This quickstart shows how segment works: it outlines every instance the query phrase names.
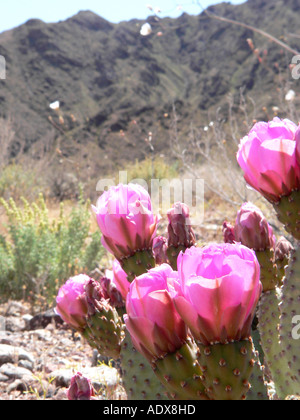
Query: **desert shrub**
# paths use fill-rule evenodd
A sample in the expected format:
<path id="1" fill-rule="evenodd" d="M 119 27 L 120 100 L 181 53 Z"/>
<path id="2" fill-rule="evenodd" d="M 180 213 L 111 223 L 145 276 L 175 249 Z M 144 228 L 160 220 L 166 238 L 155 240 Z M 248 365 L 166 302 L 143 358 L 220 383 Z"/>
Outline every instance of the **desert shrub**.
<path id="1" fill-rule="evenodd" d="M 16 199 L 22 195 L 28 197 L 28 199 L 33 200 L 37 198 L 41 186 L 37 181 L 38 178 L 36 174 L 33 170 L 25 169 L 19 164 L 13 163 L 6 166 L 1 170 L 0 179 L 0 196 L 5 198 L 7 200 L 12 197 L 16 200 Z"/>
<path id="2" fill-rule="evenodd" d="M 163 157 L 158 156 L 153 158 L 149 157 L 142 161 L 136 160 L 135 164 L 132 164 L 126 168 L 127 171 L 128 181 L 135 179 L 142 179 L 147 182 L 149 187 L 151 186 L 151 179 L 158 179 L 160 180 L 165 179 L 169 179 L 178 178 L 178 163 L 174 162 L 171 166 Z"/>
<path id="3" fill-rule="evenodd" d="M 60 214 L 58 218 L 51 221 L 47 207 L 42 194 L 37 201 L 30 204 L 26 199 L 22 198 L 23 205 L 18 207 L 13 199 L 6 201 L 1 198 L 1 203 L 5 208 L 8 218 L 7 230 L 8 234 L 0 237 L 0 299 L 12 298 L 14 299 L 27 298 L 35 299 L 42 298 L 51 305 L 60 285 L 69 277 L 80 273 L 92 271 L 101 260 L 103 251 L 99 232 L 91 233 L 91 224 L 90 203 L 80 199 L 68 216 L 65 215 L 63 202 L 61 203 Z"/>

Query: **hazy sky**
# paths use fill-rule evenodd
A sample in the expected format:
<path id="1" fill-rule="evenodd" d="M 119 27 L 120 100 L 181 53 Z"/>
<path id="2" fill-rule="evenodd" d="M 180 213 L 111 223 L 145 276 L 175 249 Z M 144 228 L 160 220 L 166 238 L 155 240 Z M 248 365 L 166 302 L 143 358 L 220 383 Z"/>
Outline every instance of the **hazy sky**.
<path id="1" fill-rule="evenodd" d="M 0 6 L 0 32 L 17 26 L 32 18 L 38 18 L 46 22 L 55 22 L 66 19 L 82 10 L 91 10 L 111 22 L 117 23 L 123 20 L 129 20 L 134 18 L 145 19 L 152 13 L 146 6 L 150 4 L 153 8 L 158 7 L 163 11 L 158 16 L 165 16 L 178 17 L 184 11 L 190 14 L 199 14 L 201 10 L 194 0 L 156 0 L 152 2 L 152 0 L 73 0 L 2 0 L 2 6 Z M 202 0 L 200 2 L 204 8 L 222 2 L 218 0 Z M 245 2 L 245 0 L 231 0 L 231 4 L 240 4 Z"/>

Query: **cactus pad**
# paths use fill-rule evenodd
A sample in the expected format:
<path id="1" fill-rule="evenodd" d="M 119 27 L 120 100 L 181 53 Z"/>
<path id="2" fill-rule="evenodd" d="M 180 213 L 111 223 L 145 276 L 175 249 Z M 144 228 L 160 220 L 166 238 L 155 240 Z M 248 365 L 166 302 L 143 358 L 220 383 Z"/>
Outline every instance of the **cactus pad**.
<path id="1" fill-rule="evenodd" d="M 202 381 L 205 386 L 206 392 L 210 399 L 215 400 L 245 400 L 248 392 L 251 386 L 249 382 L 254 368 L 257 356 L 254 353 L 253 344 L 251 339 L 247 340 L 225 344 L 218 344 L 206 346 L 199 343 L 200 356 L 198 360 L 203 371 Z"/>
<path id="2" fill-rule="evenodd" d="M 294 191 L 290 196 L 282 197 L 279 203 L 274 204 L 274 208 L 277 214 L 279 220 L 284 224 L 287 231 L 288 232 L 293 235 L 295 239 L 300 240 L 300 190 Z"/>
<path id="3" fill-rule="evenodd" d="M 128 400 L 164 400 L 168 399 L 166 396 L 167 391 L 162 385 L 158 378 L 155 375 L 150 364 L 134 347 L 129 334 L 126 330 L 125 338 L 122 343 L 120 356 L 121 358 L 121 364 L 123 376 L 123 384 L 127 394 Z"/>
<path id="4" fill-rule="evenodd" d="M 92 347 L 97 349 L 102 356 L 109 357 L 116 360 L 120 355 L 121 345 L 124 335 L 124 327 L 116 309 L 112 307 L 104 301 L 98 304 L 95 314 L 91 316 L 87 317 L 87 327 L 83 333 L 84 336 Z"/>
<path id="5" fill-rule="evenodd" d="M 277 289 L 263 293 L 259 304 L 258 315 L 259 322 L 258 327 L 260 334 L 261 345 L 264 351 L 265 363 L 271 375 L 271 379 L 274 383 L 277 395 L 279 398 L 283 398 L 286 394 L 284 380 L 283 380 L 287 367 L 284 359 L 280 357 L 281 349 L 279 341 L 279 325 L 280 313 L 278 305 L 280 300 L 280 291 Z"/>
<path id="6" fill-rule="evenodd" d="M 171 398 L 175 400 L 208 400 L 205 390 L 201 380 L 202 372 L 197 359 L 198 353 L 198 349 L 195 343 L 189 340 L 181 349 L 172 354 L 168 354 L 163 358 L 156 361 L 152 366 L 156 375 L 165 386 L 168 391 Z"/>
<path id="7" fill-rule="evenodd" d="M 272 250 L 256 251 L 255 250 L 258 261 L 260 262 L 261 275 L 260 279 L 263 285 L 263 290 L 264 292 L 275 289 L 279 280 L 277 274 L 277 268 L 274 261 L 274 251 Z"/>
<path id="8" fill-rule="evenodd" d="M 138 251 L 132 256 L 125 258 L 120 261 L 122 268 L 126 273 L 128 277 L 128 281 L 133 282 L 134 278 L 139 276 L 145 273 L 150 269 L 155 267 L 155 260 L 152 249 L 146 250 Z"/>
<path id="9" fill-rule="evenodd" d="M 296 251 L 291 255 L 290 264 L 286 271 L 286 275 L 282 289 L 282 300 L 280 306 L 281 315 L 280 320 L 279 332 L 281 347 L 281 358 L 286 361 L 287 365 L 284 386 L 287 394 L 300 396 L 300 337 L 297 337 L 295 318 L 300 315 L 300 248 L 298 247 Z"/>

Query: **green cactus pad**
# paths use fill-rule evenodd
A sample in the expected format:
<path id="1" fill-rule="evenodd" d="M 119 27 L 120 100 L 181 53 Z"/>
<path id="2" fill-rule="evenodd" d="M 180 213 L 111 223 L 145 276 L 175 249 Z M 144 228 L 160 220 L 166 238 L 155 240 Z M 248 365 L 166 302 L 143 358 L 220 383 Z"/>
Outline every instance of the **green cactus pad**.
<path id="1" fill-rule="evenodd" d="M 279 280 L 277 274 L 277 268 L 274 262 L 274 250 L 266 250 L 264 251 L 255 251 L 257 258 L 260 263 L 261 275 L 260 279 L 263 285 L 263 292 L 275 289 Z"/>
<path id="2" fill-rule="evenodd" d="M 249 382 L 255 365 L 256 357 L 254 353 L 253 344 L 251 339 L 247 340 L 225 344 L 218 344 L 206 346 L 199 343 L 200 354 L 198 359 L 203 372 L 202 381 L 205 386 L 206 392 L 211 400 L 245 400 L 248 392 L 251 386 Z"/>
<path id="3" fill-rule="evenodd" d="M 116 360 L 120 357 L 121 343 L 124 337 L 124 326 L 121 319 L 118 314 L 117 310 L 109 305 L 102 305 L 101 310 L 97 309 L 94 315 L 87 317 L 87 327 L 82 335 L 86 338 L 91 347 L 96 348 L 100 355 L 111 358 Z"/>
<path id="4" fill-rule="evenodd" d="M 286 361 L 287 365 L 284 384 L 286 395 L 293 395 L 300 396 L 300 344 L 299 329 L 296 328 L 300 321 L 295 318 L 300 316 L 300 250 L 299 246 L 291 256 L 290 263 L 286 271 L 286 276 L 281 290 L 282 296 L 280 307 L 281 317 L 280 315 L 279 337 L 281 345 L 281 358 Z"/>
<path id="5" fill-rule="evenodd" d="M 283 223 L 287 231 L 288 232 L 293 235 L 295 239 L 300 240 L 300 191 L 294 191 L 292 194 L 286 197 L 282 197 L 280 202 L 273 205 L 278 217 L 279 221 Z"/>
<path id="6" fill-rule="evenodd" d="M 268 387 L 266 382 L 264 372 L 265 374 L 265 367 L 261 365 L 261 364 L 258 358 L 256 358 L 252 373 L 249 381 L 251 385 L 251 387 L 247 394 L 247 401 L 262 401 L 269 400 L 269 396 Z"/>
<path id="7" fill-rule="evenodd" d="M 184 246 L 181 245 L 177 247 L 173 246 L 168 247 L 167 252 L 167 256 L 170 264 L 173 269 L 173 270 L 177 271 L 178 270 L 177 265 L 177 260 L 180 253 L 181 252 L 183 252 L 184 253 L 187 248 Z"/>
<path id="8" fill-rule="evenodd" d="M 120 356 L 121 360 L 121 366 L 123 375 L 122 378 L 124 387 L 127 394 L 128 400 L 167 400 L 167 392 L 159 380 L 155 375 L 150 364 L 134 347 L 131 340 L 130 335 L 126 331 L 125 338 L 122 343 Z"/>
<path id="9" fill-rule="evenodd" d="M 279 327 L 280 311 L 278 305 L 280 301 L 280 290 L 276 289 L 263 293 L 259 302 L 258 315 L 259 322 L 258 327 L 260 334 L 260 338 L 265 358 L 265 364 L 271 375 L 271 379 L 274 383 L 276 393 L 279 398 L 284 398 L 286 394 L 285 384 L 283 379 L 287 368 L 285 361 L 280 355 L 282 349 L 279 340 Z"/>
<path id="10" fill-rule="evenodd" d="M 168 354 L 163 358 L 156 361 L 152 366 L 156 375 L 164 385 L 172 399 L 177 400 L 208 400 L 201 378 L 203 374 L 200 367 L 197 359 L 198 355 L 198 349 L 195 343 L 189 340 L 182 348 L 174 353 Z"/>
<path id="11" fill-rule="evenodd" d="M 128 281 L 133 282 L 134 278 L 146 273 L 150 269 L 155 267 L 155 260 L 152 249 L 148 249 L 150 250 L 137 251 L 132 257 L 125 258 L 120 261 L 121 266 L 128 276 Z"/>

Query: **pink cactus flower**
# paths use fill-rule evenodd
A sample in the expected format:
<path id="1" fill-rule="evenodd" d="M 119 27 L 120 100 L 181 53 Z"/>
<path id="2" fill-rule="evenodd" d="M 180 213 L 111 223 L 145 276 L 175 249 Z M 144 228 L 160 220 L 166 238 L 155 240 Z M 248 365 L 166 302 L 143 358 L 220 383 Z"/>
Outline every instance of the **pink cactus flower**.
<path id="1" fill-rule="evenodd" d="M 238 212 L 234 230 L 236 241 L 241 243 L 244 245 L 257 251 L 263 251 L 267 249 L 275 249 L 276 239 L 272 228 L 267 221 L 260 209 L 253 204 L 248 202 L 249 203 L 244 203 Z"/>
<path id="2" fill-rule="evenodd" d="M 85 286 L 90 282 L 90 277 L 84 274 L 79 275 L 68 279 L 66 283 L 61 287 L 58 293 L 56 300 L 56 311 L 66 323 L 77 330 L 81 330 L 85 329 L 86 325 L 86 317 L 88 309 L 85 293 Z"/>
<path id="3" fill-rule="evenodd" d="M 178 257 L 178 282 L 179 288 L 173 300 L 177 311 L 190 329 L 195 339 L 205 345 L 216 343 L 224 344 L 231 341 L 238 341 L 249 338 L 251 331 L 251 325 L 255 314 L 255 310 L 263 287 L 260 282 L 260 267 L 254 251 L 240 244 L 215 244 L 202 248 L 192 247 Z"/>
<path id="4" fill-rule="evenodd" d="M 163 356 L 167 353 L 172 353 L 181 348 L 187 337 L 187 330 L 185 325 L 175 308 L 172 298 L 174 291 L 173 280 L 174 272 L 168 264 L 164 264 L 151 270 L 147 273 L 136 278 L 131 285 L 126 304 L 127 313 L 124 317 L 126 327 L 130 334 L 135 347 L 141 353 L 150 361 Z M 171 279 L 169 284 L 169 276 Z"/>
<path id="5" fill-rule="evenodd" d="M 298 127 L 292 122 L 286 119 L 281 121 L 278 117 L 267 123 L 263 122 L 256 123 L 249 134 L 241 140 L 237 157 L 238 162 L 243 171 L 246 182 L 271 202 L 276 203 L 280 201 L 281 197 L 290 195 L 292 191 L 300 189 L 300 167 L 296 157 L 296 143 L 295 135 Z"/>
<path id="6" fill-rule="evenodd" d="M 113 281 L 116 286 L 118 290 L 121 294 L 125 301 L 130 287 L 130 283 L 127 279 L 127 275 L 126 272 L 122 269 L 121 265 L 118 260 L 115 260 L 113 264 L 113 268 L 112 273 L 113 271 Z"/>
<path id="7" fill-rule="evenodd" d="M 90 380 L 90 379 L 86 378 L 82 375 L 83 374 L 79 372 L 71 378 L 71 383 L 69 388 L 67 392 L 67 396 L 68 400 L 94 400 L 95 394 L 95 392 Z"/>
<path id="8" fill-rule="evenodd" d="M 93 206 L 99 227 L 102 233 L 102 245 L 119 260 L 132 256 L 138 251 L 151 248 L 156 232 L 158 218 L 153 214 L 150 196 L 146 190 L 140 186 L 135 184 L 123 185 L 121 184 L 116 187 L 111 187 L 108 191 L 104 192 L 98 200 L 97 207 Z"/>

